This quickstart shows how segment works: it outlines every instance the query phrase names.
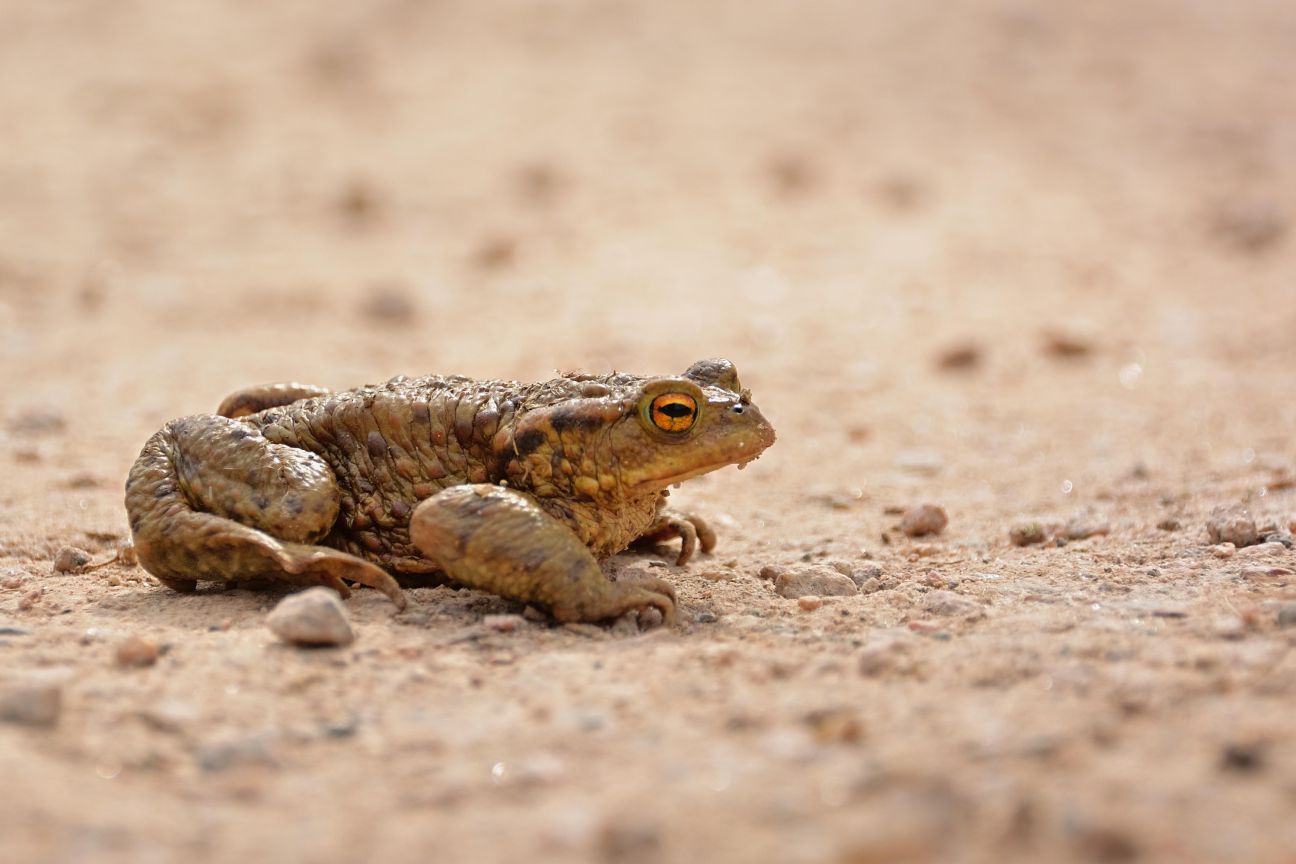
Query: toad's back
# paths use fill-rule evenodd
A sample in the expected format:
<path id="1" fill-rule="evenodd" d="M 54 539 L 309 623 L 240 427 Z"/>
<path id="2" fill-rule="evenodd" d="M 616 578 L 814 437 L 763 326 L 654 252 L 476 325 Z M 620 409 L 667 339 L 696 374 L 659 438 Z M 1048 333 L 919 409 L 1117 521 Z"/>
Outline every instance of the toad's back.
<path id="1" fill-rule="evenodd" d="M 324 543 L 365 557 L 401 572 L 425 572 L 432 569 L 410 542 L 408 529 L 411 512 L 417 503 L 448 487 L 468 483 L 496 483 L 503 479 L 506 462 L 493 449 L 499 431 L 512 425 L 520 413 L 579 397 L 581 383 L 567 379 L 529 385 L 503 380 L 481 381 L 461 376 L 398 377 L 384 384 L 303 400 L 246 417 L 271 442 L 317 453 L 334 472 L 341 495 L 339 518 Z"/>

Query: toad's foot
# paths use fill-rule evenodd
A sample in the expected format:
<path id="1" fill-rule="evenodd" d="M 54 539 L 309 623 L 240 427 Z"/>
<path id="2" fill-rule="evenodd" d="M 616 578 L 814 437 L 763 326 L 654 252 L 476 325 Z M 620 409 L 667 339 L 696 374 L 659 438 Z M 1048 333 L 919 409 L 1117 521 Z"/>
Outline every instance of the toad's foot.
<path id="1" fill-rule="evenodd" d="M 715 546 L 717 539 L 715 533 L 701 517 L 689 514 L 682 514 L 667 510 L 662 511 L 654 525 L 636 540 L 636 545 L 641 544 L 650 545 L 677 538 L 681 539 L 681 548 L 676 561 L 676 566 L 682 566 L 692 558 L 699 545 L 703 553 L 710 553 Z"/>
<path id="2" fill-rule="evenodd" d="M 268 442 L 260 432 L 234 420 L 210 415 L 174 420 L 149 441 L 127 480 L 127 504 L 138 561 L 165 585 L 181 591 L 192 591 L 199 580 L 230 582 L 268 579 L 298 586 L 326 585 L 348 596 L 347 581 L 374 587 L 404 609 L 405 597 L 396 581 L 384 570 L 353 555 L 313 544 L 324 536 L 339 514 L 339 492 L 334 474 L 318 455 Z"/>
<path id="3" fill-rule="evenodd" d="M 657 608 L 667 624 L 675 623 L 675 590 L 666 582 L 656 579 L 612 583 L 604 576 L 592 554 L 566 525 L 543 511 L 531 497 L 503 487 L 479 484 L 451 487 L 422 502 L 412 516 L 409 533 L 414 544 L 456 582 L 512 599 L 547 606 L 559 622 L 594 621 L 615 618 L 629 611 Z"/>

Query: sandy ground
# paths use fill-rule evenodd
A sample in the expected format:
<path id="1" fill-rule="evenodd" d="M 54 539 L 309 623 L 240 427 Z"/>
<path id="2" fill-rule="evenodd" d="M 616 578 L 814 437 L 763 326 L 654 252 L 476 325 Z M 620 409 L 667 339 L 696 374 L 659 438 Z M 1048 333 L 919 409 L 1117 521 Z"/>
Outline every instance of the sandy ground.
<path id="1" fill-rule="evenodd" d="M 1289 2 L 585 2 L 10 2 L 0 3 L 0 463 L 0 689 L 53 685 L 63 698 L 53 726 L 0 725 L 0 857 L 11 862 L 658 861 L 1137 860 L 1296 861 L 1296 626 L 1296 554 L 1280 545 L 1212 551 L 1204 527 L 1214 507 L 1239 505 L 1281 534 L 1296 514 L 1296 238 L 1296 16 Z M 349 601 L 358 640 L 347 649 L 306 652 L 279 644 L 264 624 L 277 595 L 243 590 L 180 596 L 120 563 L 85 573 L 53 573 L 54 553 L 72 544 L 105 561 L 126 534 L 121 481 L 145 438 L 170 417 L 211 410 L 231 389 L 289 378 L 342 387 L 429 371 L 536 380 L 564 368 L 672 373 L 717 354 L 733 359 L 781 438 L 759 463 L 689 482 L 673 499 L 716 522 L 721 548 L 682 569 L 650 556 L 623 556 L 613 567 L 651 568 L 677 585 L 685 623 L 642 635 L 535 623 L 501 634 L 481 622 L 518 606 L 467 590 L 418 589 L 406 614 L 368 590 Z M 865 591 L 803 603 L 776 594 L 762 567 L 834 564 L 861 577 Z M 1109 534 L 1024 548 L 1008 542 L 1015 523 L 1075 519 Z M 900 509 L 925 500 L 943 506 L 950 522 L 940 537 L 909 539 L 897 530 Z M 153 667 L 120 668 L 114 653 L 132 635 L 165 648 Z M 941 365 L 958 348 L 970 367 Z"/>

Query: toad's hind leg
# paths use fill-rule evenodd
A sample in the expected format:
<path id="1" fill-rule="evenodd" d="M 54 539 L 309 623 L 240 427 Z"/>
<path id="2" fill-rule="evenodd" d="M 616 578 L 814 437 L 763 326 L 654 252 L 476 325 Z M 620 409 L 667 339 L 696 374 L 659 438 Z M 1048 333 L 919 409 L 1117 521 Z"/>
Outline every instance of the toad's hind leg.
<path id="1" fill-rule="evenodd" d="M 303 399 L 320 396 L 329 395 L 330 391 L 323 387 L 292 382 L 287 382 L 250 387 L 237 391 L 226 397 L 218 408 L 216 413 L 221 416 L 231 418 L 239 418 L 271 408 L 284 406 Z"/>
<path id="2" fill-rule="evenodd" d="M 656 607 L 668 624 L 676 617 L 674 591 L 668 583 L 655 579 L 612 583 L 603 574 L 592 554 L 565 524 L 542 510 L 529 496 L 502 487 L 480 484 L 450 487 L 422 502 L 411 517 L 410 534 L 413 543 L 454 581 L 509 598 L 547 606 L 559 621 L 593 621 L 617 617 L 628 611 Z"/>
<path id="3" fill-rule="evenodd" d="M 233 581 L 269 579 L 302 586 L 323 584 L 349 595 L 345 580 L 379 589 L 403 609 L 406 599 L 394 579 L 380 568 L 353 555 L 314 544 L 326 535 L 339 515 L 340 493 L 332 470 L 314 453 L 268 442 L 257 430 L 234 420 L 208 415 L 174 420 L 149 440 L 127 479 L 126 505 L 139 562 L 163 583 L 178 590 L 193 590 L 198 580 Z"/>

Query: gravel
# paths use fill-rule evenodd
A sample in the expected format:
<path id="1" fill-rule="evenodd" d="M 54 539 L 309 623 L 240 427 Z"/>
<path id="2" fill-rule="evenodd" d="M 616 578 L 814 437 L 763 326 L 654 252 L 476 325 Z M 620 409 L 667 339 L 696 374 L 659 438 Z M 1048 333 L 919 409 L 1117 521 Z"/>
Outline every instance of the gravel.
<path id="1" fill-rule="evenodd" d="M 529 623 L 522 615 L 514 614 L 491 614 L 483 617 L 482 623 L 487 629 L 502 633 L 510 633 L 526 628 Z"/>
<path id="2" fill-rule="evenodd" d="M 776 593 L 785 598 L 796 599 L 808 596 L 850 596 L 858 593 L 858 587 L 852 579 L 827 566 L 817 565 L 794 565 L 789 567 L 767 567 L 762 569 L 762 578 L 773 578 Z"/>
<path id="3" fill-rule="evenodd" d="M 403 326 L 411 324 L 416 317 L 416 308 L 409 289 L 401 283 L 382 283 L 372 286 L 360 305 L 358 311 L 362 317 L 372 322 L 384 325 Z"/>
<path id="4" fill-rule="evenodd" d="M 1245 508 L 1237 507 L 1220 507 L 1213 511 L 1206 525 L 1208 536 L 1212 544 L 1230 543 L 1239 548 L 1253 545 L 1259 541 L 1256 523 Z"/>
<path id="5" fill-rule="evenodd" d="M 1244 566 L 1240 572 L 1243 579 L 1253 584 L 1283 586 L 1296 580 L 1296 572 L 1289 568 L 1277 566 L 1261 566 Z"/>
<path id="6" fill-rule="evenodd" d="M 858 657 L 858 670 L 862 676 L 874 677 L 893 672 L 905 673 L 913 670 L 915 663 L 912 653 L 915 644 L 913 635 L 903 632 L 879 635 L 863 647 Z"/>
<path id="7" fill-rule="evenodd" d="M 63 573 L 74 573 L 81 572 L 91 561 L 91 555 L 84 550 L 71 546 L 64 546 L 58 550 L 52 565 L 54 572 Z"/>
<path id="8" fill-rule="evenodd" d="M 1009 538 L 1013 545 L 1021 547 L 1029 545 L 1042 544 L 1046 538 L 1046 533 L 1043 526 L 1037 521 L 1019 523 L 1011 527 L 1009 533 Z"/>
<path id="9" fill-rule="evenodd" d="M 51 727 L 57 723 L 62 709 L 62 688 L 55 682 L 33 680 L 9 685 L 0 693 L 0 722 L 35 727 Z"/>
<path id="10" fill-rule="evenodd" d="M 909 537 L 919 537 L 940 534 L 948 524 L 948 517 L 943 508 L 937 505 L 926 503 L 906 510 L 900 522 L 900 530 Z"/>
<path id="11" fill-rule="evenodd" d="M 972 369 L 980 365 L 984 353 L 982 347 L 976 342 L 971 340 L 952 343 L 938 352 L 935 359 L 936 367 L 943 370 L 967 370 Z"/>
<path id="12" fill-rule="evenodd" d="M 131 636 L 118 646 L 115 653 L 115 662 L 119 667 L 128 668 L 148 667 L 155 664 L 161 652 L 157 643 L 138 636 Z"/>
<path id="13" fill-rule="evenodd" d="M 1063 530 L 1063 535 L 1066 539 L 1074 541 L 1088 539 L 1095 536 L 1105 536 L 1110 534 L 1111 530 L 1110 522 L 1098 521 L 1080 517 L 1068 521 Z"/>
<path id="14" fill-rule="evenodd" d="M 1066 358 L 1081 358 L 1093 353 L 1097 339 L 1096 328 L 1087 322 L 1072 322 L 1051 327 L 1042 334 L 1043 348 L 1046 353 L 1055 357 Z"/>
<path id="15" fill-rule="evenodd" d="M 349 622 L 348 614 L 338 595 L 330 589 L 320 586 L 287 597 L 278 604 L 266 619 L 267 626 L 284 641 L 301 646 L 323 647 L 342 646 L 350 644 L 354 638 Z"/>
<path id="16" fill-rule="evenodd" d="M 1264 542 L 1239 550 L 1239 557 L 1248 558 L 1256 558 L 1283 555 L 1287 553 L 1287 548 L 1283 543 L 1274 541 L 1275 542 Z"/>
<path id="17" fill-rule="evenodd" d="M 197 753 L 197 759 L 200 766 L 206 773 L 217 773 L 240 765 L 256 765 L 275 767 L 277 763 L 274 753 L 275 736 L 269 732 L 262 732 L 246 736 L 230 738 L 201 746 Z M 330 590 L 322 588 L 318 590 Z"/>
<path id="18" fill-rule="evenodd" d="M 943 616 L 956 616 L 969 614 L 981 608 L 977 602 L 967 597 L 948 590 L 933 590 L 924 596 L 922 602 L 922 609 L 931 614 Z"/>

